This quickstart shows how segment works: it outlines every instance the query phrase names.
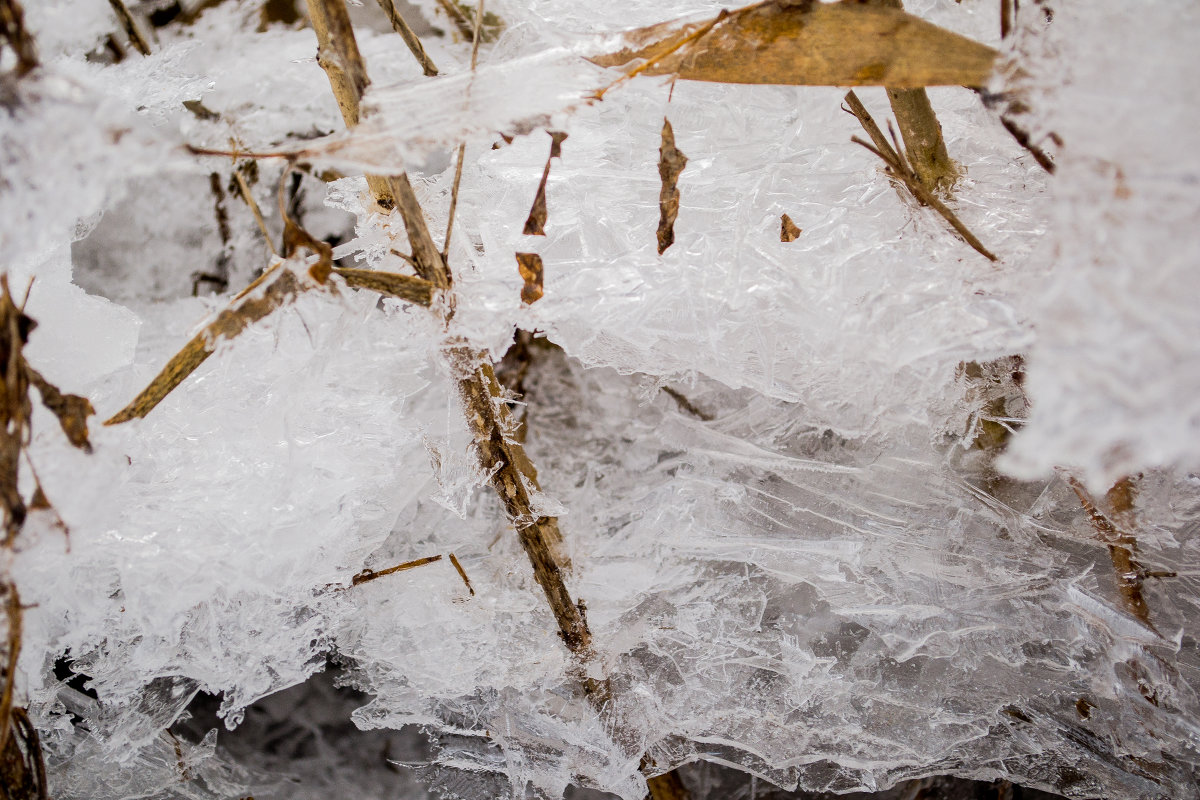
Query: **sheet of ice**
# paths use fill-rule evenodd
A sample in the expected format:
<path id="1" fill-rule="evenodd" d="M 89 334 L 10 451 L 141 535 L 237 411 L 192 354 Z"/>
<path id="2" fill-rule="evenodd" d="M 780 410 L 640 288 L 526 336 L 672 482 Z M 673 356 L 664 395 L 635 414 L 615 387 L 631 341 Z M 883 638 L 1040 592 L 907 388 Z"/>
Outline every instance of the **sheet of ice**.
<path id="1" fill-rule="evenodd" d="M 176 749 L 164 731 L 199 691 L 219 693 L 228 724 L 238 722 L 248 704 L 304 681 L 336 658 L 366 695 L 352 719 L 361 729 L 425 725 L 435 746 L 417 773 L 456 796 L 562 796 L 569 784 L 643 797 L 645 754 L 664 767 L 699 758 L 733 765 L 784 786 L 848 791 L 944 772 L 1044 786 L 1076 797 L 1196 797 L 1198 481 L 1181 469 L 1195 453 L 1190 10 L 1057 3 L 1048 28 L 1036 4 L 1012 47 L 1026 70 L 1030 130 L 1063 137 L 1057 176 L 1050 180 L 970 92 L 931 91 L 952 154 L 967 169 L 953 202 L 962 219 L 1002 259 L 995 267 L 950 234 L 941 219 L 900 196 L 868 152 L 848 143 L 858 124 L 839 108 L 843 91 L 677 84 L 640 78 L 553 122 L 570 133 L 549 181 L 545 238 L 520 233 L 550 146 L 537 132 L 491 150 L 490 132 L 573 105 L 594 69 L 562 49 L 566 40 L 716 9 L 716 4 L 497 0 L 488 6 L 507 26 L 469 77 L 469 46 L 453 37 L 427 37 L 445 76 L 427 82 L 381 18 L 359 28 L 380 130 L 407 131 L 397 153 L 422 154 L 428 174 L 413 173 L 436 239 L 444 235 L 452 169 L 440 170 L 436 148 L 470 138 L 450 260 L 459 279 L 450 332 L 500 354 L 516 326 L 543 331 L 563 352 L 537 348 L 528 380 L 529 450 L 552 503 L 563 506 L 572 591 L 587 604 L 597 656 L 585 667 L 611 680 L 615 700 L 605 717 L 582 698 L 577 676 L 521 548 L 480 478 L 440 352 L 446 333 L 420 310 L 367 294 L 304 296 L 223 347 L 144 421 L 95 430 L 92 456 L 68 449 L 50 420 L 37 419 L 31 457 L 69 538 L 48 514 L 33 514 L 12 567 L 28 608 L 19 687 L 45 735 L 56 797 L 299 796 L 281 779 L 237 766 L 237 748 L 190 728 Z M 221 157 L 198 162 L 177 148 L 185 142 L 229 148 L 309 142 L 341 128 L 309 29 L 258 30 L 260 4 L 227 0 L 187 27 L 153 31 L 155 54 L 117 64 L 84 63 L 83 55 L 113 23 L 82 3 L 78 31 L 50 30 L 66 5 L 52 0 L 28 14 L 49 66 L 22 86 L 22 104 L 0 116 L 0 244 L 20 268 L 37 273 L 31 358 L 42 359 L 67 391 L 86 391 L 103 417 L 122 406 L 224 300 L 191 297 L 192 275 L 221 267 L 234 292 L 265 263 L 265 247 Z M 338 180 L 324 211 L 319 182 L 283 185 L 292 214 L 338 244 L 338 257 L 402 271 L 400 222 L 366 207 L 361 179 Z M 1068 465 L 1103 490 L 1114 475 L 1138 468 L 1137 558 L 1153 630 L 1129 611 L 1107 546 L 1050 465 Z M 669 117 L 687 164 L 675 246 L 656 254 L 658 130 Z M 958 32 L 996 43 L 994 7 L 925 0 L 906 7 Z M 1025 481 L 998 474 L 990 451 L 974 446 L 984 424 L 1019 426 L 1010 465 Z M 350 588 L 352 575 L 425 556 L 455 552 L 477 590 L 471 597 L 447 559 Z M 540 252 L 546 264 L 545 298 L 522 303 L 513 252 Z M 282 171 L 264 162 L 251 188 L 278 239 L 274 193 Z M 61 655 L 90 678 L 92 702 L 54 676 Z M 1127 34 L 1141 44 L 1136 64 L 1113 58 Z M 803 229 L 796 242 L 779 243 L 780 214 Z M 1029 355 L 1029 380 L 1018 382 L 1010 356 Z M 969 378 L 964 362 L 1010 366 Z M 316 715 L 347 712 L 343 699 L 318 704 Z M 247 761 L 253 768 L 287 771 L 285 762 Z M 859 94 L 882 117 L 880 91 Z"/>

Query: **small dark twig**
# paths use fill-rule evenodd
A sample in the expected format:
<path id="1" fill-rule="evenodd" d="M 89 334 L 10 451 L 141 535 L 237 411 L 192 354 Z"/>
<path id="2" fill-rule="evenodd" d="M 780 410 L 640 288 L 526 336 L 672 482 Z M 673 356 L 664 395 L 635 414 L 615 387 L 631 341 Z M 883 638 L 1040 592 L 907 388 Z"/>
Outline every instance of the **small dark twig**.
<path id="1" fill-rule="evenodd" d="M 384 576 L 418 567 L 441 560 L 442 555 L 435 555 L 403 563 L 383 570 L 377 571 L 366 569 L 356 575 L 352 579 L 352 586 L 357 586 Z"/>

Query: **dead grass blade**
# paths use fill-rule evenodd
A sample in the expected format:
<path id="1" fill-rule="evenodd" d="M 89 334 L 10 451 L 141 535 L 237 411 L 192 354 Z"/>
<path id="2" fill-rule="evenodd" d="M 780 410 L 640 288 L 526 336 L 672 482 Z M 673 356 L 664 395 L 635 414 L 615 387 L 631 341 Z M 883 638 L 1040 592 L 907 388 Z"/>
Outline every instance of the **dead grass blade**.
<path id="1" fill-rule="evenodd" d="M 334 268 L 333 273 L 343 278 L 349 287 L 373 291 L 427 307 L 431 305 L 435 287 L 432 283 L 421 278 L 397 273 L 349 268 Z"/>
<path id="2" fill-rule="evenodd" d="M 246 330 L 250 325 L 263 319 L 278 309 L 290 304 L 298 295 L 324 283 L 322 273 L 327 276 L 330 268 L 324 259 L 309 270 L 311 282 L 302 280 L 294 269 L 281 262 L 266 272 L 244 290 L 200 333 L 191 339 L 164 367 L 150 383 L 130 404 L 104 422 L 105 425 L 113 425 L 144 417 L 178 386 L 213 353 L 221 340 L 232 340 Z"/>
<path id="3" fill-rule="evenodd" d="M 524 282 L 521 294 L 522 302 L 528 305 L 534 303 L 544 295 L 543 283 L 544 279 L 544 266 L 541 256 L 535 253 L 517 252 L 516 256 L 519 272 Z"/>
<path id="4" fill-rule="evenodd" d="M 660 193 L 660 219 L 657 231 L 658 251 L 660 256 L 675 240 L 673 227 L 678 215 L 680 195 L 677 185 L 678 179 L 687 164 L 688 158 L 676 147 L 672 127 L 665 117 L 661 134 L 660 155 L 658 169 L 662 183 Z"/>
<path id="5" fill-rule="evenodd" d="M 902 154 L 898 144 L 894 147 L 888 141 L 852 91 L 845 96 L 851 114 L 856 116 L 875 144 L 870 144 L 854 136 L 850 140 L 878 156 L 885 164 L 885 170 L 889 176 L 901 182 L 920 203 L 928 206 L 938 212 L 964 240 L 968 244 L 978 252 L 993 262 L 998 260 L 942 201 L 923 185 Z"/>
<path id="6" fill-rule="evenodd" d="M 545 235 L 544 226 L 548 216 L 546 193 L 546 188 L 552 160 L 556 158 L 561 158 L 561 143 L 569 136 L 565 132 L 553 131 L 547 131 L 552 139 L 550 152 L 545 165 L 532 206 L 523 229 L 523 235 Z"/>
<path id="7" fill-rule="evenodd" d="M 895 8 L 874 7 L 851 0 L 826 4 L 811 0 L 768 0 L 701 22 L 667 22 L 626 33 L 627 48 L 591 57 L 595 63 L 610 67 L 629 67 L 631 73 L 677 76 L 684 79 L 728 83 L 804 85 L 880 85 L 900 89 L 940 85 L 984 86 L 992 71 L 997 52 L 987 46 L 945 30 Z"/>

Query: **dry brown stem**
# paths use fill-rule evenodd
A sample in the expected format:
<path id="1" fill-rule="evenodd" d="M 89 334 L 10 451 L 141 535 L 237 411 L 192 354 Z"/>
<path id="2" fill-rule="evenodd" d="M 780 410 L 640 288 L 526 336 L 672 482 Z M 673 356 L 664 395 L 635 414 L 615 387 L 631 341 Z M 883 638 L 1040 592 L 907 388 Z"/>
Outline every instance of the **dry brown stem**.
<path id="1" fill-rule="evenodd" d="M 916 174 L 928 189 L 947 194 L 959 176 L 957 167 L 948 155 L 941 128 L 924 88 L 905 89 L 889 87 L 887 93 L 903 139 L 908 160 Z M 869 0 L 869 4 L 903 11 L 902 0 Z"/>
<path id="2" fill-rule="evenodd" d="M 1144 596 L 1143 586 L 1146 573 L 1135 557 L 1137 548 L 1136 538 L 1128 528 L 1132 526 L 1136 488 L 1132 479 L 1127 476 L 1116 482 L 1106 494 L 1106 501 L 1111 511 L 1111 516 L 1104 513 L 1082 483 L 1072 476 L 1066 475 L 1066 481 L 1078 498 L 1100 540 L 1108 546 L 1116 578 L 1118 591 L 1127 610 L 1146 626 L 1157 632 L 1150 620 L 1150 612 Z M 1117 520 L 1123 520 L 1125 524 L 1118 525 Z"/>
<path id="3" fill-rule="evenodd" d="M 285 267 L 280 263 L 268 270 L 234 298 L 229 306 L 173 356 L 146 388 L 126 407 L 105 421 L 104 425 L 113 425 L 144 417 L 178 386 L 213 353 L 221 340 L 232 340 L 246 330 L 250 325 L 263 319 L 278 309 L 291 303 L 300 294 L 322 284 L 329 273 L 328 263 L 323 259 L 308 271 L 314 282 L 303 282 L 293 270 Z"/>
<path id="4" fill-rule="evenodd" d="M 145 38 L 135 20 L 122 0 L 108 0 L 111 6 L 134 48 L 144 56 L 150 55 L 151 51 Z"/>
<path id="5" fill-rule="evenodd" d="M 425 75 L 430 77 L 438 75 L 438 70 L 426 52 L 419 38 L 397 9 L 393 0 L 378 0 L 378 4 L 390 21 L 394 29 L 401 37 L 421 67 Z"/>
<path id="6" fill-rule="evenodd" d="M 887 174 L 902 183 L 919 202 L 936 210 L 968 244 L 991 261 L 996 261 L 997 257 L 985 248 L 978 239 L 945 204 L 923 185 L 899 150 L 898 144 L 895 148 L 886 140 L 876 124 L 851 90 L 845 97 L 850 113 L 856 116 L 875 144 L 870 144 L 854 136 L 851 140 L 878 156 L 884 163 Z"/>
<path id="7" fill-rule="evenodd" d="M 39 65 L 33 39 L 24 26 L 24 11 L 18 0 L 0 0 L 0 42 L 6 43 L 13 48 L 17 58 L 15 75 L 20 78 Z"/>
<path id="8" fill-rule="evenodd" d="M 427 307 L 431 305 L 435 288 L 432 283 L 421 278 L 398 273 L 349 268 L 334 268 L 333 273 L 342 277 L 350 287 L 372 291 Z"/>
<path id="9" fill-rule="evenodd" d="M 400 564 L 389 568 L 377 571 L 366 569 L 354 576 L 351 585 L 355 586 L 398 572 L 408 570 L 441 560 L 441 554 L 418 559 Z"/>

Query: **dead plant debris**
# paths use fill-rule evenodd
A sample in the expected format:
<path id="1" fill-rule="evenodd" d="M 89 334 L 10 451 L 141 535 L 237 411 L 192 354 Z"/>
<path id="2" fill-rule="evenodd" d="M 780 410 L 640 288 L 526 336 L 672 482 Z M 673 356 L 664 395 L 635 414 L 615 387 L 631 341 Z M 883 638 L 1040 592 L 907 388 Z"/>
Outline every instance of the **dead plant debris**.
<path id="1" fill-rule="evenodd" d="M 998 260 L 959 219 L 956 215 L 923 184 L 906 159 L 889 124 L 889 132 L 893 135 L 890 143 L 852 90 L 845 97 L 849 113 L 856 117 L 874 144 L 868 143 L 855 136 L 850 139 L 877 156 L 885 163 L 885 173 L 905 186 L 918 202 L 932 208 L 940 214 L 962 238 L 968 244 L 978 252 L 993 262 Z"/>
<path id="2" fill-rule="evenodd" d="M 533 303 L 540 299 L 544 294 L 543 282 L 544 278 L 544 265 L 541 257 L 538 253 L 518 252 L 516 256 L 519 272 L 524 282 L 521 292 L 522 302 L 528 305 Z"/>
<path id="3" fill-rule="evenodd" d="M 548 214 L 546 194 L 546 188 L 552 160 L 556 158 L 561 158 L 561 149 L 562 143 L 568 136 L 565 132 L 553 131 L 547 131 L 551 137 L 551 148 L 538 187 L 534 201 L 524 226 L 523 235 L 545 235 L 544 226 L 547 220 Z"/>
<path id="4" fill-rule="evenodd" d="M 665 117 L 661 135 L 660 156 L 658 168 L 662 184 L 660 194 L 660 219 L 657 231 L 658 251 L 660 255 L 675 242 L 674 225 L 679 211 L 680 193 L 677 187 L 677 182 L 689 159 L 676 147 L 672 125 Z"/>
<path id="5" fill-rule="evenodd" d="M 591 60 L 605 67 L 628 67 L 627 75 L 675 75 L 683 79 L 729 83 L 850 86 L 879 85 L 900 89 L 939 85 L 985 86 L 992 71 L 996 50 L 926 22 L 899 9 L 865 5 L 853 0 L 825 4 L 812 0 L 767 0 L 730 12 L 724 11 L 707 22 L 667 22 L 632 31 L 624 37 L 632 45 L 615 52 L 593 56 Z"/>
<path id="6" fill-rule="evenodd" d="M 784 243 L 789 243 L 795 241 L 803 231 L 794 222 L 787 213 L 781 214 L 781 226 L 780 241 Z"/>

